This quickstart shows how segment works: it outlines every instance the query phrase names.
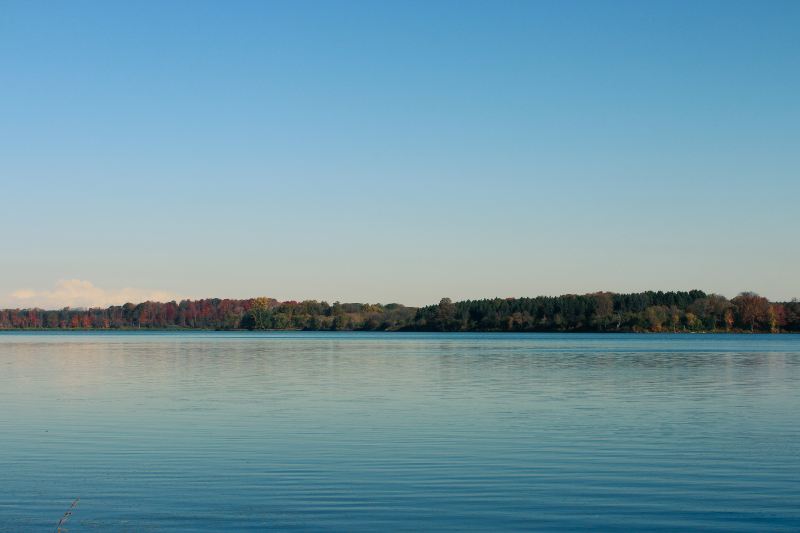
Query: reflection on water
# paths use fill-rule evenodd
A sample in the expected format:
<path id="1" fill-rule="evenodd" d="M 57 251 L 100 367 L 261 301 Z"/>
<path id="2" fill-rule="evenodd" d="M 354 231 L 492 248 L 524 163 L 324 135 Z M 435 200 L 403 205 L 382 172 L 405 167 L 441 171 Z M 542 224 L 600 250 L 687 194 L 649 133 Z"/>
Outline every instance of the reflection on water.
<path id="1" fill-rule="evenodd" d="M 70 531 L 377 530 L 662 530 L 787 531 L 800 529 L 800 336 L 673 335 L 208 333 L 0 333 L 0 532 L 51 530 L 74 498 L 82 498 L 69 525 Z"/>

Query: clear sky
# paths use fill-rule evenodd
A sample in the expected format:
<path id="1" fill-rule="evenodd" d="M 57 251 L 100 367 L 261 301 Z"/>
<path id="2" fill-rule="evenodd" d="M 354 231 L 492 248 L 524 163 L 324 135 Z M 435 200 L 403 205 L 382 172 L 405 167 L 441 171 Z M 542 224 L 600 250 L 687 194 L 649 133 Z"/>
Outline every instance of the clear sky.
<path id="1" fill-rule="evenodd" d="M 0 306 L 104 304 L 123 299 L 269 296 L 286 299 L 431 303 L 446 295 L 454 299 L 654 289 L 702 289 L 730 296 L 750 289 L 776 300 L 800 297 L 800 1 L 583 2 L 565 1 L 231 2 L 49 2 L 0 0 Z"/>

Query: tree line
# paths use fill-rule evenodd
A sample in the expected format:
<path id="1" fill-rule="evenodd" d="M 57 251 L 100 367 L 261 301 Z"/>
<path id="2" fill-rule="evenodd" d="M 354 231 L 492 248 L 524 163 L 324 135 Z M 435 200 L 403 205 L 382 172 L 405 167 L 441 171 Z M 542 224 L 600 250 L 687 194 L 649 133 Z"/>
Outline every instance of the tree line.
<path id="1" fill-rule="evenodd" d="M 581 295 L 543 296 L 531 298 L 499 298 L 453 302 L 445 297 L 437 304 L 416 308 L 397 304 L 329 303 L 312 300 L 281 302 L 272 298 L 184 300 L 180 302 L 148 302 L 103 308 L 47 310 L 37 309 L 0 309 L 0 329 L 214 329 L 356 331 L 392 331 L 593 332 L 743 332 L 800 332 L 800 301 L 772 302 L 752 292 L 745 292 L 729 300 L 723 296 L 694 290 L 668 292 L 658 291 L 624 294 L 603 292 Z"/>
<path id="2" fill-rule="evenodd" d="M 568 295 L 549 297 L 471 300 L 453 303 L 445 297 L 439 304 L 420 308 L 415 318 L 414 329 L 430 331 L 544 331 L 671 332 L 717 332 L 724 331 L 779 332 L 800 331 L 800 301 L 776 303 L 751 292 L 742 293 L 730 300 L 723 296 L 694 290 L 686 292 L 649 291 L 640 293 L 622 294 L 604 292 L 582 295 Z"/>

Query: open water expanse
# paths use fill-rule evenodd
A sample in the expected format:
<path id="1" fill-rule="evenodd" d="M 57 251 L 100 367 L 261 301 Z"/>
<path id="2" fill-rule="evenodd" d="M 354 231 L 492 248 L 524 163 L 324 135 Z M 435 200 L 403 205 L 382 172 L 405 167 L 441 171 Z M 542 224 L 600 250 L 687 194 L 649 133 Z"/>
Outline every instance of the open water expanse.
<path id="1" fill-rule="evenodd" d="M 720 335 L 282 333 L 0 333 L 0 532 L 52 531 L 75 497 L 80 499 L 67 526 L 70 532 L 302 530 L 306 531 L 470 530 L 601 531 L 800 531 L 800 336 Z"/>

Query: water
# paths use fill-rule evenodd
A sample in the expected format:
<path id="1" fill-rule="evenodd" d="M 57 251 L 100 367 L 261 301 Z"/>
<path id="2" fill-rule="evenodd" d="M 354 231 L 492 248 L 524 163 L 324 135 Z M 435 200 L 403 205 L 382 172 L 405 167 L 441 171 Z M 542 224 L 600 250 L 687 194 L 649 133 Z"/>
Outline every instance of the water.
<path id="1" fill-rule="evenodd" d="M 72 500 L 80 496 L 68 531 L 231 531 L 247 530 L 380 531 L 389 530 L 800 531 L 800 336 L 507 334 L 231 333 L 0 333 L 0 531 L 52 531 Z"/>

